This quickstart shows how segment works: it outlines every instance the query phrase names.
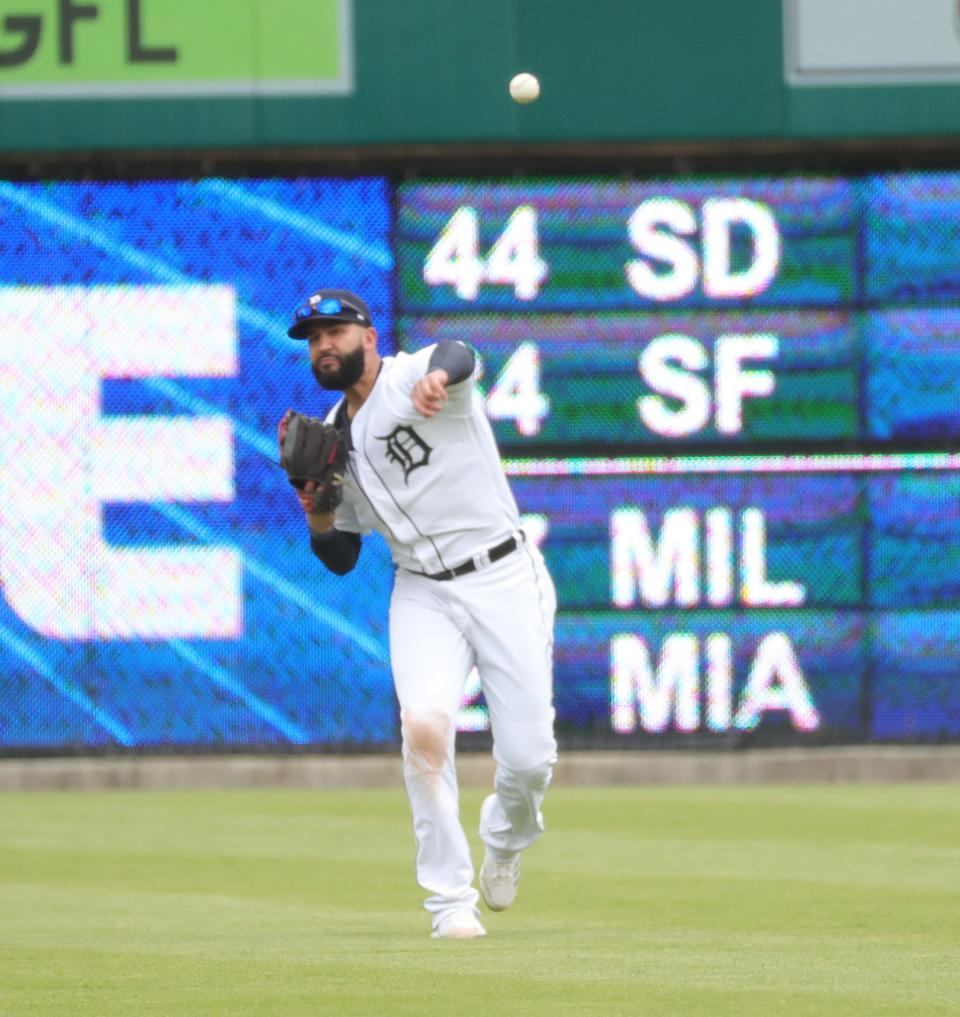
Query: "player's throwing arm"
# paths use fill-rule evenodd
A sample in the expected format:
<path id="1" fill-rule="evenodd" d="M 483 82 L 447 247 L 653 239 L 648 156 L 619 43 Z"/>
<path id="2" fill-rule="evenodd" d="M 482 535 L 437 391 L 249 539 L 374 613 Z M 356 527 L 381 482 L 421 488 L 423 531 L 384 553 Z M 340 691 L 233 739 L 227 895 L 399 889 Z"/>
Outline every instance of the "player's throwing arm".
<path id="1" fill-rule="evenodd" d="M 433 417 L 441 409 L 443 404 L 448 398 L 446 387 L 448 383 L 448 375 L 446 370 L 441 368 L 431 371 L 416 382 L 411 393 L 411 398 L 414 408 L 425 417 Z"/>

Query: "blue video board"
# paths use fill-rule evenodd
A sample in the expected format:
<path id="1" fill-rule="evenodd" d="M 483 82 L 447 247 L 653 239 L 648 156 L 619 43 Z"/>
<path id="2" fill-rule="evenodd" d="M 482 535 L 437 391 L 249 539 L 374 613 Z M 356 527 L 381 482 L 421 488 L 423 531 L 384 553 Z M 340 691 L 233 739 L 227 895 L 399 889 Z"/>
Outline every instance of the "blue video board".
<path id="1" fill-rule="evenodd" d="M 276 420 L 289 407 L 321 416 L 333 400 L 311 379 L 304 346 L 285 337 L 291 310 L 320 286 L 358 290 L 370 304 L 384 354 L 452 337 L 473 344 L 483 364 L 482 392 L 530 538 L 539 542 L 559 588 L 555 685 L 560 733 L 605 742 L 760 733 L 831 741 L 960 738 L 960 258 L 956 225 L 960 172 L 855 178 L 441 180 L 395 184 L 386 178 L 0 184 L 0 752 L 368 745 L 398 740 L 386 626 L 392 567 L 381 540 L 367 539 L 356 571 L 333 577 L 310 554 L 301 513 L 276 462 Z M 478 674 L 465 688 L 460 730 L 487 728 Z"/>
<path id="2" fill-rule="evenodd" d="M 276 460 L 276 421 L 289 405 L 319 415 L 332 404 L 308 373 L 305 347 L 285 337 L 291 309 L 319 286 L 348 282 L 366 294 L 387 353 L 393 348 L 389 186 L 383 178 L 348 180 L 152 182 L 26 185 L 0 184 L 0 331 L 2 335 L 0 521 L 0 746 L 25 749 L 178 746 L 222 747 L 388 741 L 394 737 L 395 721 L 384 624 L 391 566 L 383 546 L 373 541 L 364 550 L 366 577 L 328 577 L 308 550 L 303 520 Z"/>
<path id="3" fill-rule="evenodd" d="M 958 457 L 924 458 L 911 469 L 882 473 L 870 457 L 849 457 L 839 470 L 828 456 L 768 464 L 758 457 L 721 460 L 694 473 L 651 473 L 630 462 L 515 463 L 515 485 L 524 511 L 537 522 L 541 545 L 556 581 L 561 612 L 557 638 L 558 670 L 569 678 L 558 686 L 558 721 L 566 730 L 609 728 L 622 735 L 659 734 L 672 730 L 746 734 L 761 725 L 837 739 L 898 737 L 895 703 L 912 706 L 909 736 L 938 737 L 957 733 L 959 667 L 955 631 L 960 611 L 960 475 Z"/>

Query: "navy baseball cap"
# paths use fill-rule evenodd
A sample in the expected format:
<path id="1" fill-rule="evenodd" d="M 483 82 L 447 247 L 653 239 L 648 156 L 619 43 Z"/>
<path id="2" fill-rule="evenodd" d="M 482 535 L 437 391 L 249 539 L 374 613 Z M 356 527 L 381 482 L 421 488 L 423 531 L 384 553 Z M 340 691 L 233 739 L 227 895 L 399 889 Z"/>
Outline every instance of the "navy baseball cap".
<path id="1" fill-rule="evenodd" d="M 306 339 L 313 324 L 320 322 L 340 322 L 355 323 L 369 328 L 372 324 L 369 309 L 362 299 L 348 290 L 319 290 L 311 296 L 305 304 L 297 308 L 294 313 L 294 322 L 288 330 L 288 336 L 295 339 Z"/>

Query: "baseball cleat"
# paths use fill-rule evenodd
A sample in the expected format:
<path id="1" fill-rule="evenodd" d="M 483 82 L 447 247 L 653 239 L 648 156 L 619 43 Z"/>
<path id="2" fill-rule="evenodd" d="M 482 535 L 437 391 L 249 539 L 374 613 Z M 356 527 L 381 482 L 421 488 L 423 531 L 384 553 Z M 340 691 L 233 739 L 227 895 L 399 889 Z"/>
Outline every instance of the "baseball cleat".
<path id="1" fill-rule="evenodd" d="M 464 909 L 450 912 L 442 918 L 430 937 L 432 938 L 469 939 L 486 936 L 486 931 L 472 910 Z"/>
<path id="2" fill-rule="evenodd" d="M 480 890 L 484 900 L 489 908 L 494 911 L 502 911 L 509 907 L 516 898 L 520 875 L 520 855 L 516 854 L 508 861 L 498 861 L 487 850 L 480 870 L 479 881 Z"/>

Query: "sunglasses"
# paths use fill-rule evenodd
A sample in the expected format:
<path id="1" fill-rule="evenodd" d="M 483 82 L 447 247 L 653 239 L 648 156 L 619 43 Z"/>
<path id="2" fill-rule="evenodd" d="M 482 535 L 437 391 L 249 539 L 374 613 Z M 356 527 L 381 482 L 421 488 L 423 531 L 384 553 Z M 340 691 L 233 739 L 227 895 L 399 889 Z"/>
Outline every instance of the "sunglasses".
<path id="1" fill-rule="evenodd" d="M 320 316 L 340 315 L 345 311 L 352 312 L 362 321 L 366 321 L 366 316 L 356 308 L 335 298 L 327 298 L 314 304 L 307 304 L 295 309 L 295 320 L 299 321 L 313 317 Z"/>

